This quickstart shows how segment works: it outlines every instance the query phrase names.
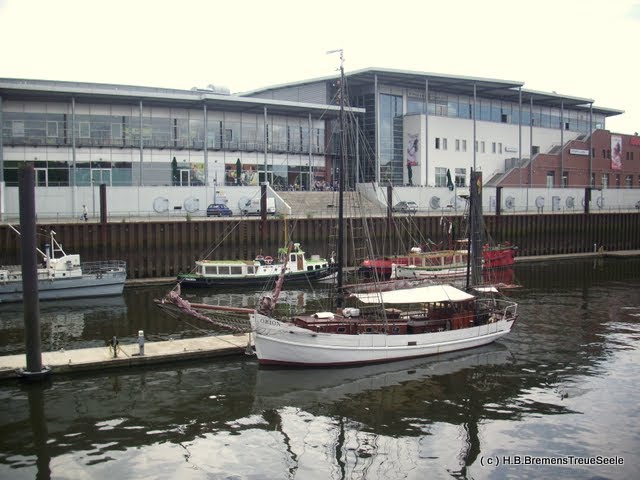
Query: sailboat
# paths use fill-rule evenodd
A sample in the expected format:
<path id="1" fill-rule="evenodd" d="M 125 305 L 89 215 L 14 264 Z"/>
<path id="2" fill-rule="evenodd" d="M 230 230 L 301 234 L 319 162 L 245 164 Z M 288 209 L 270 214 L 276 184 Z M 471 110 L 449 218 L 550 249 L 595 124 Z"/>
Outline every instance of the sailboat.
<path id="1" fill-rule="evenodd" d="M 466 291 L 445 283 L 391 290 L 374 290 L 351 293 L 343 284 L 344 201 L 346 158 L 345 124 L 344 117 L 345 82 L 341 50 L 340 107 L 341 147 L 339 189 L 339 206 L 335 309 L 280 319 L 275 313 L 284 276 L 279 279 L 272 294 L 263 296 L 256 311 L 250 317 L 258 362 L 262 365 L 309 367 L 344 366 L 380 363 L 427 356 L 477 347 L 491 343 L 509 333 L 518 318 L 516 302 L 493 295 L 499 293 L 494 289 L 481 286 L 479 275 L 481 264 L 481 236 L 478 219 L 481 214 L 481 193 L 482 177 L 480 172 L 472 172 L 470 202 L 470 241 L 472 256 L 468 266 L 467 285 L 476 289 Z"/>
<path id="2" fill-rule="evenodd" d="M 442 248 L 429 240 L 420 245 L 412 247 L 407 254 L 365 259 L 360 266 L 361 271 L 377 275 L 382 278 L 443 279 L 453 279 L 465 277 L 468 263 L 468 238 L 452 240 L 453 221 L 443 216 L 440 223 L 446 231 L 449 238 L 448 248 Z M 494 244 L 486 243 L 482 246 L 482 265 L 483 273 L 487 276 L 493 276 L 495 270 L 512 268 L 515 263 L 515 255 L 517 247 L 508 242 Z M 464 199 L 468 202 L 468 195 L 459 195 Z"/>

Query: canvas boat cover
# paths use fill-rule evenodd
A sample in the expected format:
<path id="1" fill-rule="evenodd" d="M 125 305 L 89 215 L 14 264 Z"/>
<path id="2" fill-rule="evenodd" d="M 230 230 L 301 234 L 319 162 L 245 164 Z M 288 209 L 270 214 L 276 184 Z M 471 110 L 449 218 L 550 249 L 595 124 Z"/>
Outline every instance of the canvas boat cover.
<path id="1" fill-rule="evenodd" d="M 467 301 L 476 297 L 448 284 L 434 285 L 380 292 L 357 293 L 351 294 L 364 303 L 404 304 L 417 303 L 442 302 L 446 301 L 455 302 Z"/>

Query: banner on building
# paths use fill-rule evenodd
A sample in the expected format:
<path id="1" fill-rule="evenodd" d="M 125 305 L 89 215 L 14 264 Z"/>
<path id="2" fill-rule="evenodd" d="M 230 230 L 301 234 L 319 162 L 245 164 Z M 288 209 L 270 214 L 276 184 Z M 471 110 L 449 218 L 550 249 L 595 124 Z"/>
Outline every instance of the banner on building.
<path id="1" fill-rule="evenodd" d="M 419 134 L 408 134 L 407 160 L 407 166 L 409 167 L 418 166 L 419 150 Z"/>
<path id="2" fill-rule="evenodd" d="M 611 138 L 611 170 L 622 170 L 622 140 L 620 136 L 616 136 L 612 135 Z"/>

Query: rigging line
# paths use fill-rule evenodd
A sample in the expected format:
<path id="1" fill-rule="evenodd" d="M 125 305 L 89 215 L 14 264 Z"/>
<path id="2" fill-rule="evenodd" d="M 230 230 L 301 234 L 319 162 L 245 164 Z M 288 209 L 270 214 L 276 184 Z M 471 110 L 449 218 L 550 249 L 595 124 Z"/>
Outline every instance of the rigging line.
<path id="1" fill-rule="evenodd" d="M 182 322 L 196 330 L 200 331 L 207 334 L 207 330 L 203 329 L 202 328 L 192 324 L 185 320 L 175 313 L 168 310 L 164 311 L 170 316 L 174 318 L 174 319 Z"/>
<path id="2" fill-rule="evenodd" d="M 215 321 L 211 319 L 207 320 L 211 324 L 224 329 L 232 330 L 237 332 L 246 333 L 247 328 L 243 328 L 243 319 L 239 318 L 237 319 L 232 317 L 228 319 L 221 314 L 220 317 L 223 319 Z M 172 311 L 165 309 L 164 310 L 167 314 L 175 319 L 184 323 L 197 331 L 208 334 L 205 336 L 214 336 L 219 337 L 219 334 L 215 335 L 212 335 L 210 330 L 204 329 L 185 320 L 182 315 L 179 315 Z M 242 326 L 231 325 L 232 324 L 239 324 Z M 229 325 L 225 326 L 224 322 L 228 323 Z M 191 314 L 185 312 L 186 316 Z M 193 317 L 201 319 L 200 317 Z M 227 340 L 221 339 L 223 341 Z"/>

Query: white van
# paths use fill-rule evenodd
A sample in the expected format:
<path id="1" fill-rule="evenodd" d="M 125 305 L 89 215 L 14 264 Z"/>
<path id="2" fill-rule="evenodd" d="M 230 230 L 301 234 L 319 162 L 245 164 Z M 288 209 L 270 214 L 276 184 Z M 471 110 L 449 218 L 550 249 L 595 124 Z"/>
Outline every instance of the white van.
<path id="1" fill-rule="evenodd" d="M 261 215 L 261 198 L 254 198 L 241 203 L 239 206 L 242 215 Z M 267 215 L 273 215 L 276 213 L 275 200 L 274 198 L 267 197 Z"/>

